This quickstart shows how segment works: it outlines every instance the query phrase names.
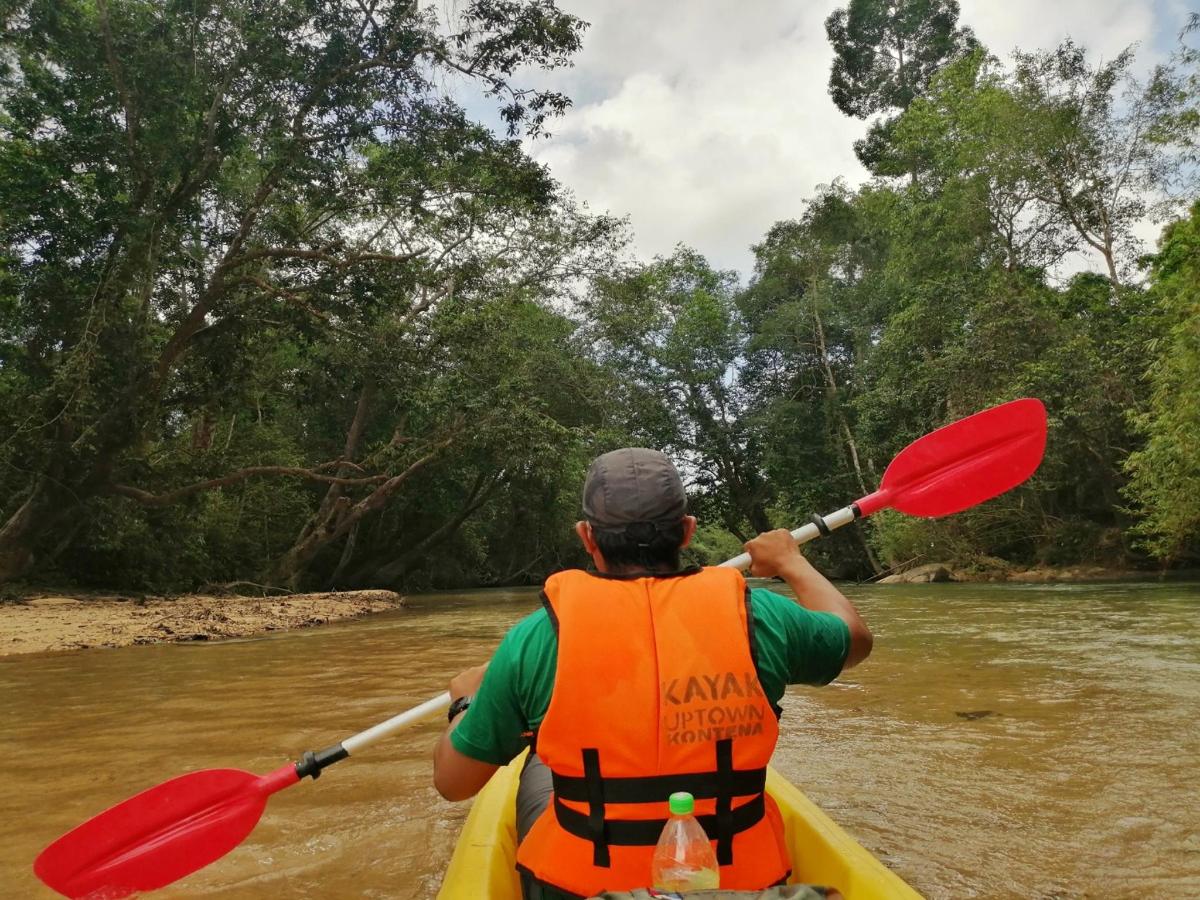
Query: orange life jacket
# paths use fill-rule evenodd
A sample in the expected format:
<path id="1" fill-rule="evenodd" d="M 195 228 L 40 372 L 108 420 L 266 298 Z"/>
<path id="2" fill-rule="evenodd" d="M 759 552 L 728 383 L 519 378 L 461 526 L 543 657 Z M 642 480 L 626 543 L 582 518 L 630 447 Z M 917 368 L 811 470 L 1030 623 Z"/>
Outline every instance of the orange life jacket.
<path id="1" fill-rule="evenodd" d="M 790 869 L 779 811 L 764 791 L 766 768 L 778 737 L 777 711 L 764 695 L 755 664 L 749 594 L 741 573 L 733 569 L 703 568 L 665 577 L 616 578 L 569 569 L 547 580 L 542 598 L 558 632 L 557 672 L 548 711 L 536 735 L 536 750 L 553 774 L 554 796 L 518 849 L 517 865 L 543 884 L 578 895 L 649 886 L 652 852 L 666 821 L 668 795 L 686 790 L 696 797 L 696 816 L 716 845 L 722 888 L 758 889 L 783 880 Z"/>

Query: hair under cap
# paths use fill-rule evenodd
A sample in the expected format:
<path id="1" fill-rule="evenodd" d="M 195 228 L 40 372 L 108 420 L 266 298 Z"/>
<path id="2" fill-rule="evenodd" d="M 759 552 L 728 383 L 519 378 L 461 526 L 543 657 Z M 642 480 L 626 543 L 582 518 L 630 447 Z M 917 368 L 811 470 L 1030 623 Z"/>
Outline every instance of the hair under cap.
<path id="1" fill-rule="evenodd" d="M 585 518 L 596 528 L 612 532 L 624 532 L 627 526 L 636 523 L 650 523 L 656 525 L 673 525 L 686 514 L 686 497 L 679 474 L 672 462 L 661 451 L 645 448 L 623 448 L 602 455 L 595 459 L 589 468 L 584 486 L 582 508 Z"/>

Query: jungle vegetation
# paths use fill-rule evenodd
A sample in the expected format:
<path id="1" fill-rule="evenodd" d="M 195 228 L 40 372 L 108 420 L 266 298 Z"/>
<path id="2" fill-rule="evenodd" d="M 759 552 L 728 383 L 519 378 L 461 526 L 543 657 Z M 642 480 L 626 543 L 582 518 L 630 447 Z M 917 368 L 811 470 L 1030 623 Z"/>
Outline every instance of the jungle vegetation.
<path id="1" fill-rule="evenodd" d="M 568 96 L 524 84 L 522 73 L 566 65 L 586 38 L 586 24 L 549 0 L 465 0 L 452 10 L 388 0 L 2 0 L 0 47 L 0 580 L 167 592 L 243 581 L 292 589 L 522 584 L 583 561 L 572 534 L 583 472 L 593 455 L 628 443 L 660 447 L 681 461 L 702 526 L 690 557 L 716 563 L 761 529 L 799 523 L 872 490 L 892 455 L 923 432 L 1019 395 L 1041 397 L 1052 418 L 1047 460 L 1029 484 L 946 521 L 883 515 L 811 548 L 827 573 L 862 579 L 903 564 L 1183 566 L 1200 563 L 1200 212 L 1196 180 L 1200 77 L 1193 16 L 1172 60 L 1139 79 L 1134 49 L 1098 66 L 1073 42 L 998 59 L 961 22 L 954 0 L 853 0 L 826 23 L 836 56 L 829 92 L 844 113 L 873 121 L 857 152 L 874 176 L 859 186 L 833 182 L 761 237 L 750 277 L 717 269 L 690 247 L 651 261 L 632 257 L 623 220 L 586 211 L 523 147 L 570 110 Z M 495 105 L 506 134 L 478 123 L 443 89 L 448 79 L 471 80 Z M 1143 221 L 1164 227 L 1157 248 L 1136 239 Z M 1062 278 L 1067 259 L 1091 263 Z"/>

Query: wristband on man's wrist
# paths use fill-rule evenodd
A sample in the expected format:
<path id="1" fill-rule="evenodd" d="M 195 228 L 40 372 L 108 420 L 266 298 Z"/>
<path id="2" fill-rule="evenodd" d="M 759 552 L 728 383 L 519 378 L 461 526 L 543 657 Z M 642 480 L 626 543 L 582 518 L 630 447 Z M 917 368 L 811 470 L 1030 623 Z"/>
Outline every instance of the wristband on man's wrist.
<path id="1" fill-rule="evenodd" d="M 454 699 L 450 705 L 448 712 L 448 721 L 451 722 L 461 713 L 465 711 L 470 705 L 473 699 L 473 695 L 466 695 Z"/>

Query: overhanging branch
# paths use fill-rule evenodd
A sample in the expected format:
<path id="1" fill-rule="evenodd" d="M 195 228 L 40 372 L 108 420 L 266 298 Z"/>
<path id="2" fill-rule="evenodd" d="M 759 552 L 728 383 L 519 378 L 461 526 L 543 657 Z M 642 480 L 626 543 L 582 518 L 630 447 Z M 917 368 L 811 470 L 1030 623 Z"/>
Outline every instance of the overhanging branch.
<path id="1" fill-rule="evenodd" d="M 320 469 L 355 465 L 342 459 L 309 469 L 283 466 L 258 466 L 244 468 L 220 477 L 199 482 L 159 494 L 155 494 L 130 485 L 114 484 L 107 487 L 106 492 L 132 499 L 146 506 L 155 507 L 165 507 L 194 494 L 233 485 L 254 477 L 285 476 L 345 486 L 384 484 L 393 476 L 383 475 L 366 476 L 359 478 L 349 478 L 325 474 Z"/>

